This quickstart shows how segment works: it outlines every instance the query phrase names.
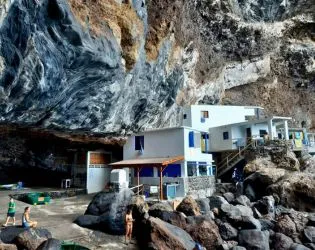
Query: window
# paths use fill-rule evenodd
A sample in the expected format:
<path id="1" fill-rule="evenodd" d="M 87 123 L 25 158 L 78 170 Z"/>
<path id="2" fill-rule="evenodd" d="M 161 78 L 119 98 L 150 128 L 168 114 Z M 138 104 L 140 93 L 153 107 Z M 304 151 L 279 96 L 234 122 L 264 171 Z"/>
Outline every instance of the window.
<path id="1" fill-rule="evenodd" d="M 195 132 L 191 131 L 189 133 L 189 147 L 192 148 L 194 147 L 194 133 Z"/>
<path id="2" fill-rule="evenodd" d="M 144 136 L 135 136 L 135 150 L 143 150 L 144 148 Z"/>
<path id="3" fill-rule="evenodd" d="M 199 175 L 202 176 L 206 176 L 208 175 L 207 170 L 207 163 L 205 162 L 199 162 Z"/>
<path id="4" fill-rule="evenodd" d="M 183 119 L 187 119 L 187 114 L 183 114 Z"/>
<path id="5" fill-rule="evenodd" d="M 187 162 L 187 168 L 188 176 L 197 176 L 197 163 L 195 162 Z"/>
<path id="6" fill-rule="evenodd" d="M 209 150 L 208 144 L 209 142 L 209 134 L 207 133 L 202 133 L 201 144 L 201 150 L 203 153 L 207 153 Z"/>
<path id="7" fill-rule="evenodd" d="M 209 118 L 209 114 L 208 111 L 201 111 L 201 118 Z"/>
<path id="8" fill-rule="evenodd" d="M 229 132 L 223 132 L 223 140 L 228 140 L 229 138 Z"/>
<path id="9" fill-rule="evenodd" d="M 260 137 L 265 137 L 263 136 L 267 134 L 267 131 L 265 130 L 259 130 Z"/>

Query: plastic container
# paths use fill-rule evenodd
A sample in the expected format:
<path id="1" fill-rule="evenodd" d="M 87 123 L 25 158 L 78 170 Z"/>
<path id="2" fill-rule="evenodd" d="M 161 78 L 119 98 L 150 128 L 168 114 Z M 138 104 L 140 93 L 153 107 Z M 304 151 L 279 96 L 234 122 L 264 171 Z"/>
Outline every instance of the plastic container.
<path id="1" fill-rule="evenodd" d="M 49 195 L 42 193 L 28 193 L 26 197 L 26 202 L 32 205 L 40 205 L 49 204 L 49 203 L 51 199 Z"/>

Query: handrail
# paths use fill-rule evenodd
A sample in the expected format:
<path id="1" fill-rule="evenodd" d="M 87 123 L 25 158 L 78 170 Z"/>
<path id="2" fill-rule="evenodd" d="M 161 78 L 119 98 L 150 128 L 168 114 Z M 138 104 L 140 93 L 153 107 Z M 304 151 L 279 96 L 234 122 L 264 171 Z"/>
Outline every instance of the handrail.
<path id="1" fill-rule="evenodd" d="M 132 190 L 137 188 L 137 192 L 134 194 L 139 195 L 141 191 L 143 195 L 144 187 L 144 186 L 142 183 L 141 185 L 135 186 L 128 189 Z"/>
<path id="2" fill-rule="evenodd" d="M 253 142 L 255 141 L 251 142 L 247 145 L 241 150 L 239 150 L 236 154 L 235 152 L 233 157 L 229 159 L 230 154 L 222 161 L 218 164 L 217 165 L 217 170 L 222 169 L 223 166 L 228 165 L 228 163 L 235 159 L 236 157 L 241 156 L 242 151 L 243 152 L 251 146 L 253 146 L 255 142 Z"/>

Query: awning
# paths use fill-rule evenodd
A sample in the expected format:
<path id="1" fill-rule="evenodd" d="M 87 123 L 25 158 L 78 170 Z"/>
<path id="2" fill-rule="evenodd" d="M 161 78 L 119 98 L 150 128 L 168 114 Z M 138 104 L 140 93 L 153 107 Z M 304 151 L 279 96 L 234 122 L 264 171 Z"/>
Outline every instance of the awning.
<path id="1" fill-rule="evenodd" d="M 133 159 L 125 160 L 109 164 L 110 166 L 117 167 L 119 166 L 124 167 L 135 167 L 143 165 L 160 165 L 164 166 L 180 161 L 184 160 L 184 156 L 173 156 L 175 157 L 156 158 L 145 158 Z"/>

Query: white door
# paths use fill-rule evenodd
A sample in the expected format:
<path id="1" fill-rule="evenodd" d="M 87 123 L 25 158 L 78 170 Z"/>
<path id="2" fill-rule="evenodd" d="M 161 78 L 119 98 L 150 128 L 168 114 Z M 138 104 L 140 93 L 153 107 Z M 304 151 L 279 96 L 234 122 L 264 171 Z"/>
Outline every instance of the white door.
<path id="1" fill-rule="evenodd" d="M 106 153 L 98 152 L 88 152 L 87 179 L 87 194 L 99 192 L 104 190 L 106 185 L 110 182 L 110 176 L 111 168 L 106 164 L 110 163 L 105 159 L 108 159 L 108 154 L 105 158 L 104 154 Z"/>

